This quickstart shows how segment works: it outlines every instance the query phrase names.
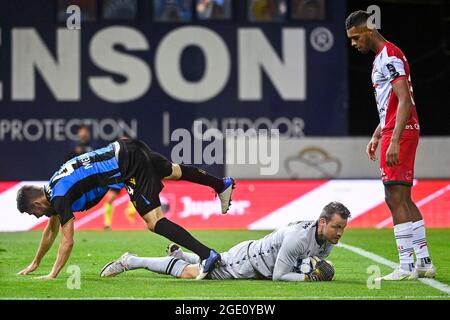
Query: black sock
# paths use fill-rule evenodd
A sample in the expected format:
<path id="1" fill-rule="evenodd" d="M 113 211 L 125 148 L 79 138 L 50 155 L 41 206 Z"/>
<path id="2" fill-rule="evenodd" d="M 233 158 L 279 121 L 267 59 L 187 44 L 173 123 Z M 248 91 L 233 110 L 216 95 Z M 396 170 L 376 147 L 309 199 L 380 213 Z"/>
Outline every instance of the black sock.
<path id="1" fill-rule="evenodd" d="M 194 238 L 189 232 L 180 226 L 172 222 L 166 218 L 161 218 L 163 219 L 158 220 L 155 226 L 154 231 L 158 234 L 176 243 L 177 244 L 190 250 L 197 254 L 202 260 L 207 258 L 210 254 L 211 249 L 207 247 Z"/>
<path id="2" fill-rule="evenodd" d="M 194 166 L 184 165 L 180 165 L 182 173 L 180 180 L 184 180 L 211 187 L 218 193 L 219 193 L 223 190 L 224 186 L 222 179 L 220 179 L 207 173 L 207 172 Z"/>

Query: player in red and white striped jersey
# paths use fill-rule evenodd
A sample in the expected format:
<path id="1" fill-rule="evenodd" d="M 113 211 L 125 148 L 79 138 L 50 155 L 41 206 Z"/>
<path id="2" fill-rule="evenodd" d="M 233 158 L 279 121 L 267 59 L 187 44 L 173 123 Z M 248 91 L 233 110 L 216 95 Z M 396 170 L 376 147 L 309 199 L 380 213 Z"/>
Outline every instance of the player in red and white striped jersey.
<path id="1" fill-rule="evenodd" d="M 364 11 L 356 11 L 349 15 L 346 21 L 347 36 L 351 41 L 351 45 L 364 54 L 371 52 L 376 54 L 373 64 L 372 79 L 380 121 L 366 149 L 368 157 L 373 161 L 377 160 L 375 153 L 381 139 L 380 162 L 381 177 L 385 188 L 386 202 L 392 214 L 394 225 L 394 232 L 400 260 L 400 267 L 390 274 L 379 279 L 386 280 L 414 280 L 418 277 L 434 277 L 435 269 L 429 256 L 424 223 L 421 213 L 411 198 L 411 188 L 413 183 L 415 155 L 419 139 L 420 128 L 414 98 L 408 61 L 401 50 L 382 36 L 373 25 L 371 15 Z M 417 259 L 414 266 L 414 251 Z"/>

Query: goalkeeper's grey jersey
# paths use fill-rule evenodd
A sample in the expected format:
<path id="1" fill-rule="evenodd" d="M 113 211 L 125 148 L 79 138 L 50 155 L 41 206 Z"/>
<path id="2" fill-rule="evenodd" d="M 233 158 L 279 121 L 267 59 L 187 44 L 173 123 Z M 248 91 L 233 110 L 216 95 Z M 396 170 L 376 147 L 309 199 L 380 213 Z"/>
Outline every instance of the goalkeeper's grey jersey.
<path id="1" fill-rule="evenodd" d="M 292 277 L 296 278 L 299 274 L 293 274 L 293 268 L 299 259 L 313 256 L 317 256 L 322 259 L 328 256 L 331 252 L 333 245 L 326 240 L 319 244 L 316 237 L 317 227 L 317 221 L 301 221 L 296 223 L 292 223 L 275 231 L 261 239 L 251 242 L 248 248 L 248 255 L 254 269 L 264 277 L 277 280 L 285 280 L 296 281 Z"/>

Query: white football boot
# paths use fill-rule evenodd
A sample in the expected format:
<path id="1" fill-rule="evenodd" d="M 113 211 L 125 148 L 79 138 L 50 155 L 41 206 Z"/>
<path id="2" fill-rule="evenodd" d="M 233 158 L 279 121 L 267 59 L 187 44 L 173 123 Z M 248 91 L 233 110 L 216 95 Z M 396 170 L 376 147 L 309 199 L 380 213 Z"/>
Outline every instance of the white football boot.
<path id="1" fill-rule="evenodd" d="M 380 280 L 389 281 L 394 281 L 413 280 L 417 280 L 418 278 L 418 274 L 416 269 L 411 270 L 413 271 L 408 271 L 404 270 L 399 266 L 391 273 L 382 277 L 376 278 L 375 281 L 382 281 Z"/>
<path id="2" fill-rule="evenodd" d="M 235 181 L 233 178 L 229 177 L 224 177 L 226 178 L 223 178 L 224 187 L 222 191 L 218 194 L 221 204 L 221 206 L 222 214 L 226 214 L 231 204 L 232 196 L 233 189 L 235 188 Z"/>
<path id="3" fill-rule="evenodd" d="M 434 278 L 436 274 L 436 269 L 432 263 L 428 264 L 424 264 L 422 261 L 422 263 L 418 260 L 415 265 L 415 270 L 417 271 L 419 279 L 420 278 Z"/>
<path id="4" fill-rule="evenodd" d="M 105 265 L 101 271 L 100 276 L 103 277 L 112 277 L 117 275 L 130 269 L 127 266 L 126 260 L 130 257 L 133 256 L 137 256 L 136 254 L 129 252 L 125 252 L 119 259 L 112 261 Z"/>

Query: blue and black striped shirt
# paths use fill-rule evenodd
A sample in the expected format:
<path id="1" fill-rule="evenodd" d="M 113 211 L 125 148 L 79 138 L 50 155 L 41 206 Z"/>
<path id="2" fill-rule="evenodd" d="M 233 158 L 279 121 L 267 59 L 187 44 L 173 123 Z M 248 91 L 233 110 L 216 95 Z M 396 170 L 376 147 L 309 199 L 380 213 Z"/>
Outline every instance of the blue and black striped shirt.
<path id="1" fill-rule="evenodd" d="M 73 158 L 65 163 L 61 167 L 51 178 L 48 184 L 44 188 L 46 196 L 60 218 L 61 225 L 63 225 L 68 221 L 74 217 L 73 212 L 80 211 L 84 211 L 96 205 L 103 197 L 110 188 L 120 189 L 125 186 L 122 181 L 118 163 L 118 152 L 119 144 L 116 142 L 106 147 L 89 152 Z"/>

